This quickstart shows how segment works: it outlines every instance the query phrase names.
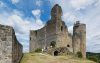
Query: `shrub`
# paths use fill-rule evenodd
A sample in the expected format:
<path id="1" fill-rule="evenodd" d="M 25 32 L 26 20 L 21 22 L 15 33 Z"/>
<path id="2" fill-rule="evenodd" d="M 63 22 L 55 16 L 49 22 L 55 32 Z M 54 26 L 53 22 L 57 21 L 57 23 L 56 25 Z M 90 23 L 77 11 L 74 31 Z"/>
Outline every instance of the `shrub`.
<path id="1" fill-rule="evenodd" d="M 100 60 L 98 60 L 98 63 L 100 63 Z"/>
<path id="2" fill-rule="evenodd" d="M 34 51 L 38 53 L 42 52 L 42 49 L 41 48 L 38 48 Z"/>
<path id="3" fill-rule="evenodd" d="M 96 62 L 98 61 L 96 57 L 95 56 L 91 56 L 87 58 L 89 59 Z"/>
<path id="4" fill-rule="evenodd" d="M 82 58 L 82 54 L 80 51 L 78 52 L 77 53 L 78 58 Z"/>

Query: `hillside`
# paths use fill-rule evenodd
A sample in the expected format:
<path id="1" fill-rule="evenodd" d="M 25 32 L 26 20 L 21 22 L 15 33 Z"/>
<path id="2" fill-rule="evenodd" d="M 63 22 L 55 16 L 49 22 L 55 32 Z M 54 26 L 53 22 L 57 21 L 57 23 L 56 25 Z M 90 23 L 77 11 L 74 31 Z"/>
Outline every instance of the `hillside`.
<path id="1" fill-rule="evenodd" d="M 52 56 L 47 54 L 37 53 L 25 53 L 20 63 L 96 63 L 94 62 L 89 60 L 85 60 L 77 58 L 75 58 L 71 56 Z"/>
<path id="2" fill-rule="evenodd" d="M 97 53 L 87 52 L 87 58 L 90 60 L 100 63 L 100 53 Z"/>

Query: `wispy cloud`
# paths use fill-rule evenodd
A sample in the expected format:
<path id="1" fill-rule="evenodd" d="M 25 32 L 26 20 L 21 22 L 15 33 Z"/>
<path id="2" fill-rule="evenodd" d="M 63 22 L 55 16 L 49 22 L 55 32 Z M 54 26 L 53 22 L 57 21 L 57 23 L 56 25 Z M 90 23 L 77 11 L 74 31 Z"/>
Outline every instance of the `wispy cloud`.
<path id="1" fill-rule="evenodd" d="M 36 3 L 37 6 L 42 6 L 42 4 L 43 4 L 41 0 L 37 0 Z"/>
<path id="2" fill-rule="evenodd" d="M 70 0 L 70 5 L 71 3 L 72 8 L 75 8 L 75 10 L 85 9 L 89 6 L 93 4 L 96 0 Z"/>
<path id="3" fill-rule="evenodd" d="M 13 4 L 15 4 L 19 2 L 21 0 L 11 0 Z"/>

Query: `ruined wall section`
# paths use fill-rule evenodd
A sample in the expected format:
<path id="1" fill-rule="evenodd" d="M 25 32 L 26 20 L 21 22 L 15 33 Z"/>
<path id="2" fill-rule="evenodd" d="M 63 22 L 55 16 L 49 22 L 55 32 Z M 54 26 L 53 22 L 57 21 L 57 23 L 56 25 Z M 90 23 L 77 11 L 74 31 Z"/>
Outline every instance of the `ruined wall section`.
<path id="1" fill-rule="evenodd" d="M 68 33 L 68 41 L 69 41 L 67 45 L 67 49 L 68 48 L 70 52 L 73 52 L 72 40 L 72 34 L 70 33 Z"/>
<path id="2" fill-rule="evenodd" d="M 0 24 L 0 63 L 12 63 L 12 27 L 6 26 Z"/>
<path id="3" fill-rule="evenodd" d="M 19 63 L 23 55 L 22 51 L 23 53 L 23 47 L 18 41 L 15 35 L 15 32 L 13 28 L 12 30 L 12 63 Z"/>
<path id="4" fill-rule="evenodd" d="M 37 37 L 36 38 L 37 32 L 33 30 L 31 30 L 30 33 L 30 49 L 29 47 L 30 51 L 31 52 L 33 52 L 37 47 L 38 49 Z"/>
<path id="5" fill-rule="evenodd" d="M 56 21 L 51 20 L 47 23 L 46 30 L 46 38 L 47 46 L 50 47 L 51 42 L 55 42 L 56 44 L 57 40 L 56 42 L 57 38 L 56 29 Z M 55 46 L 56 46 L 56 45 L 55 44 Z"/>
<path id="6" fill-rule="evenodd" d="M 14 32 L 13 28 L 9 26 L 0 25 L 0 63 L 18 63 L 20 60 L 22 56 L 22 45 L 17 42 L 19 41 L 14 40 L 14 37 L 16 35 L 13 34 Z M 17 61 L 12 61 L 15 60 Z M 18 43 L 18 44 L 17 45 L 17 43 Z M 13 45 L 14 45 L 14 46 L 13 47 Z M 16 46 L 16 47 L 15 48 L 15 46 Z M 14 53 L 15 52 L 17 53 Z M 14 56 L 15 55 L 17 56 Z M 14 36 L 13 36 L 13 35 L 14 35 Z"/>
<path id="7" fill-rule="evenodd" d="M 85 57 L 86 59 L 86 25 L 78 22 L 77 21 L 75 25 L 74 23 L 73 32 L 73 48 L 74 54 L 77 54 L 77 52 L 81 52 L 84 59 Z"/>
<path id="8" fill-rule="evenodd" d="M 46 32 L 45 27 L 44 27 L 41 29 L 37 30 L 37 39 L 39 47 L 43 49 L 46 45 L 46 38 L 45 40 L 46 36 L 45 37 Z"/>
<path id="9" fill-rule="evenodd" d="M 69 36 L 68 28 L 67 27 L 63 21 L 58 21 L 57 24 L 57 47 L 66 47 L 70 49 L 72 49 L 72 40 L 71 36 Z"/>

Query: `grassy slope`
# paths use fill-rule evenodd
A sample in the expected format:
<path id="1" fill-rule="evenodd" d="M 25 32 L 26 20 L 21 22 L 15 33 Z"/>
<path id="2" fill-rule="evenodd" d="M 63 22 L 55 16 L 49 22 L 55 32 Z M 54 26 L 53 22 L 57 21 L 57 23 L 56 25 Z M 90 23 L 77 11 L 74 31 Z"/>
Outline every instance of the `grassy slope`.
<path id="1" fill-rule="evenodd" d="M 51 56 L 47 54 L 35 53 L 25 53 L 20 63 L 96 63 L 88 60 L 86 60 L 75 58 L 74 58 L 71 56 L 58 56 L 54 57 L 56 56 Z"/>

